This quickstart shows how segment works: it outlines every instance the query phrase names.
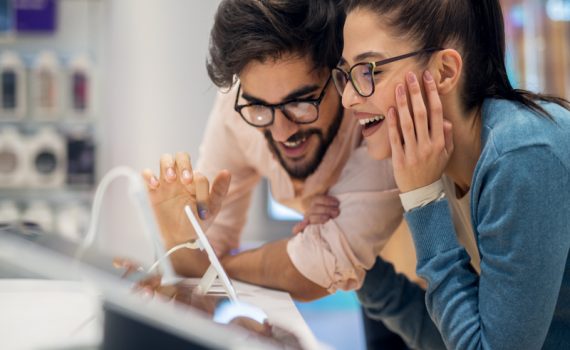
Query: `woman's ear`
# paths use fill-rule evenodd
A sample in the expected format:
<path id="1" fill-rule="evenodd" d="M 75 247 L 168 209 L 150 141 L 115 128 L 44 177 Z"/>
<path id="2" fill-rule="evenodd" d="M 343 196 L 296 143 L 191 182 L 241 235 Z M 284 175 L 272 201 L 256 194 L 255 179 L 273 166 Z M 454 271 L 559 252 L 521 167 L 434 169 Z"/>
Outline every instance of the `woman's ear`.
<path id="1" fill-rule="evenodd" d="M 440 94 L 443 95 L 447 94 L 455 89 L 459 82 L 461 76 L 463 63 L 461 55 L 455 49 L 446 49 L 437 53 L 437 55 L 434 64 L 435 80 Z"/>

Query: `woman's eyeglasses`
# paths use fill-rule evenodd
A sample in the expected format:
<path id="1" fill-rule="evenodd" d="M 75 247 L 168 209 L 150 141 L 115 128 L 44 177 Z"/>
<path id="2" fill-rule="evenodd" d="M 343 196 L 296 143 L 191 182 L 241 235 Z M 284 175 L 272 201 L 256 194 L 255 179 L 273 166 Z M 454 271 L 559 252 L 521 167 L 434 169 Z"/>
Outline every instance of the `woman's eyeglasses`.
<path id="1" fill-rule="evenodd" d="M 342 96 L 349 81 L 350 82 L 358 94 L 363 97 L 369 97 L 375 93 L 375 87 L 374 74 L 376 69 L 381 66 L 390 63 L 426 53 L 431 53 L 442 50 L 442 48 L 430 48 L 406 54 L 390 58 L 375 62 L 363 62 L 353 65 L 347 73 L 342 69 L 338 67 L 334 68 L 332 72 L 332 77 L 335 85 L 340 95 Z"/>

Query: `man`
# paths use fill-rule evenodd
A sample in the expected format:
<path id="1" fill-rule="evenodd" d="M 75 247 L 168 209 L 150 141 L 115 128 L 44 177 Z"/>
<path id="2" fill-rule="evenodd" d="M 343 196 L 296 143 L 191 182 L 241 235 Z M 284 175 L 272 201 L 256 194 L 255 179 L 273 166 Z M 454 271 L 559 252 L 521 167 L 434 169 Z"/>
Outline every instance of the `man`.
<path id="1" fill-rule="evenodd" d="M 287 291 L 298 300 L 311 300 L 325 296 L 338 290 L 355 290 L 361 286 L 367 270 L 373 266 L 378 255 L 402 220 L 402 210 L 389 161 L 374 161 L 369 158 L 357 120 L 345 114 L 329 74 L 340 58 L 344 17 L 334 0 L 319 1 L 293 0 L 287 1 L 227 0 L 221 2 L 211 34 L 208 72 L 213 82 L 229 92 L 219 95 L 211 115 L 201 148 L 197 167 L 201 174 L 192 175 L 192 167 L 186 154 L 164 155 L 161 160 L 161 175 L 157 178 L 148 170 L 144 173 L 158 220 L 169 248 L 192 237 L 192 231 L 181 211 L 182 205 L 194 201 L 183 194 L 187 191 L 198 200 L 198 211 L 207 228 L 207 234 L 229 275 L 238 280 Z M 231 251 L 237 249 L 253 189 L 262 177 L 268 178 L 274 198 L 285 205 L 305 213 L 312 204 L 319 224 L 303 225 L 301 233 L 291 238 L 268 243 L 257 249 L 231 255 Z M 180 250 L 171 257 L 177 273 L 193 276 L 203 273 L 208 264 L 199 253 Z M 220 211 L 220 203 L 229 183 L 229 174 L 221 169 L 229 170 L 232 181 Z M 215 178 L 209 199 L 207 178 Z M 388 344 L 392 348 L 404 347 L 401 342 Z"/>

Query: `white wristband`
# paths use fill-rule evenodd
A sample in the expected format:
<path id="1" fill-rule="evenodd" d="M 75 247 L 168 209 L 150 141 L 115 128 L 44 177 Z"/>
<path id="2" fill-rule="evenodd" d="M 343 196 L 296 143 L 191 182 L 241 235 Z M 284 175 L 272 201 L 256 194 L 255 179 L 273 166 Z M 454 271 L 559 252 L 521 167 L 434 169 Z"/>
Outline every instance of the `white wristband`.
<path id="1" fill-rule="evenodd" d="M 407 212 L 413 209 L 425 206 L 426 205 L 442 198 L 445 196 L 443 182 L 440 178 L 439 180 L 427 186 L 416 189 L 399 195 L 404 209 Z"/>

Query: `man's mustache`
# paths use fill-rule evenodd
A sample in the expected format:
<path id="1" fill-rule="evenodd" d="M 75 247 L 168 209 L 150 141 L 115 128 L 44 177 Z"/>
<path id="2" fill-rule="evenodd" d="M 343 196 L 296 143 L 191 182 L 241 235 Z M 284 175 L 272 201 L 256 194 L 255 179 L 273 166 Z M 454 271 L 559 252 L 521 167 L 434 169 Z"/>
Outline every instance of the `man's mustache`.
<path id="1" fill-rule="evenodd" d="M 323 135 L 323 134 L 322 130 L 316 129 L 308 129 L 299 132 L 295 134 L 288 138 L 286 142 L 296 142 L 303 139 L 307 138 L 312 135 L 317 135 L 321 137 L 322 139 Z M 275 141 L 272 136 L 270 131 L 267 130 L 265 133 L 266 138 L 270 141 L 274 143 L 275 143 Z"/>

